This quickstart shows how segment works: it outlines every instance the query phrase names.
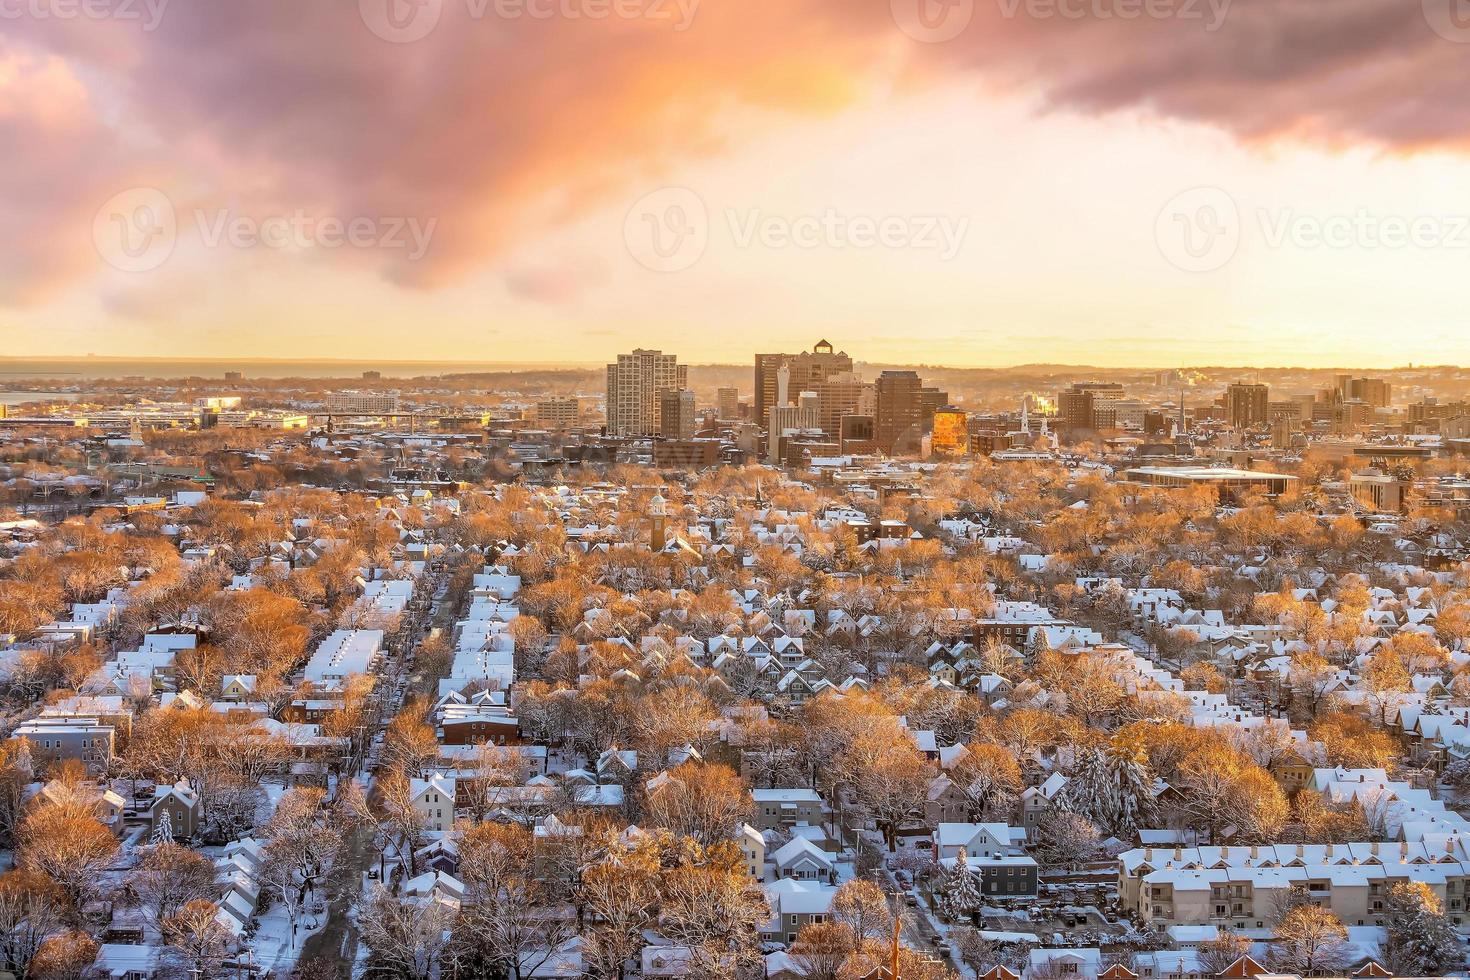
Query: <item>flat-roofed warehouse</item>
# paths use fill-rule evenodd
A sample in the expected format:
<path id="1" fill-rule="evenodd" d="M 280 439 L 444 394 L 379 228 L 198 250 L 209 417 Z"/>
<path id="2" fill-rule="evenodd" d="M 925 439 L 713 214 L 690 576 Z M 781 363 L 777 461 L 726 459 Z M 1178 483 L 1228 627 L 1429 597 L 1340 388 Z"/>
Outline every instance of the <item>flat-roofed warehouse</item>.
<path id="1" fill-rule="evenodd" d="M 1146 466 L 1126 470 L 1124 475 L 1127 482 L 1147 486 L 1166 488 L 1180 488 L 1205 485 L 1216 488 L 1221 503 L 1237 502 L 1247 491 L 1259 491 L 1268 496 L 1281 496 L 1299 479 L 1291 475 L 1231 468 L 1199 466 Z"/>

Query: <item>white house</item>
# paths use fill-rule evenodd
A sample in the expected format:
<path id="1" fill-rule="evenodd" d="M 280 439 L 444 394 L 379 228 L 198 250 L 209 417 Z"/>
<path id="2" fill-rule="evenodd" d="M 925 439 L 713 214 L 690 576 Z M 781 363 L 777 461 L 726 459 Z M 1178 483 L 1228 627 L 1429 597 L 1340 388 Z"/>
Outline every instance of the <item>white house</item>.
<path id="1" fill-rule="evenodd" d="M 456 794 L 455 779 L 437 775 L 427 780 L 413 779 L 410 786 L 414 805 L 423 818 L 423 826 L 427 831 L 446 832 L 454 827 Z"/>
<path id="2" fill-rule="evenodd" d="M 1010 854 L 1012 845 L 1024 841 L 1024 830 L 1012 827 L 1004 823 L 953 823 L 943 822 L 938 824 L 935 842 L 939 859 L 953 859 L 963 848 L 971 859 L 991 859 L 1004 857 Z"/>
<path id="3" fill-rule="evenodd" d="M 834 855 L 822 850 L 809 840 L 800 836 L 796 836 L 772 854 L 771 858 L 777 877 L 807 881 L 822 881 L 835 884 L 836 871 Z"/>

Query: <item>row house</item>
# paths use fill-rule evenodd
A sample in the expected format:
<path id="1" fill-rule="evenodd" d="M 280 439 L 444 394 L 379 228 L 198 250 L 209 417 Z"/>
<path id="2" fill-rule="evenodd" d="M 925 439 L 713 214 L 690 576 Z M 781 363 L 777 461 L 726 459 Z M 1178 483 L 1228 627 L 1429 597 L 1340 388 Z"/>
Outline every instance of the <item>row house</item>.
<path id="1" fill-rule="evenodd" d="M 1119 856 L 1119 897 L 1121 905 L 1154 925 L 1214 925 L 1238 929 L 1265 928 L 1293 888 L 1305 889 L 1311 903 L 1329 909 L 1347 925 L 1382 925 L 1388 890 L 1397 881 L 1417 881 L 1430 886 L 1456 924 L 1466 913 L 1466 885 L 1470 867 L 1463 863 L 1464 850 L 1458 836 L 1446 835 L 1432 841 L 1399 844 L 1373 842 L 1331 845 L 1272 845 L 1256 847 L 1136 848 Z"/>

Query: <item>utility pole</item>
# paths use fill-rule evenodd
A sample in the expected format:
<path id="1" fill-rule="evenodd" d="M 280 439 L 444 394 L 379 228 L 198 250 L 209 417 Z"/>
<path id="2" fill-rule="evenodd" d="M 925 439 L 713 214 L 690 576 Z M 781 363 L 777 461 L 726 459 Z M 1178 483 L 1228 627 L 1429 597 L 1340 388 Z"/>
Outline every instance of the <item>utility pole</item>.
<path id="1" fill-rule="evenodd" d="M 900 980 L 899 959 L 902 912 L 903 905 L 899 894 L 896 890 L 892 895 L 894 909 L 890 953 L 890 973 L 889 980 Z"/>

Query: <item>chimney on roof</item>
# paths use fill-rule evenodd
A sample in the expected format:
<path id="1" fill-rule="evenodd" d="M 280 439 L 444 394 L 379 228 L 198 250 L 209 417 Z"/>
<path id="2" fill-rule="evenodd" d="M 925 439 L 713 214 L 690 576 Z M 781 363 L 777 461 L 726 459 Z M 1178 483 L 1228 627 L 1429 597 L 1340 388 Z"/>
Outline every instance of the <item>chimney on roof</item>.
<path id="1" fill-rule="evenodd" d="M 1304 857 L 1304 844 L 1296 844 L 1296 857 Z"/>

